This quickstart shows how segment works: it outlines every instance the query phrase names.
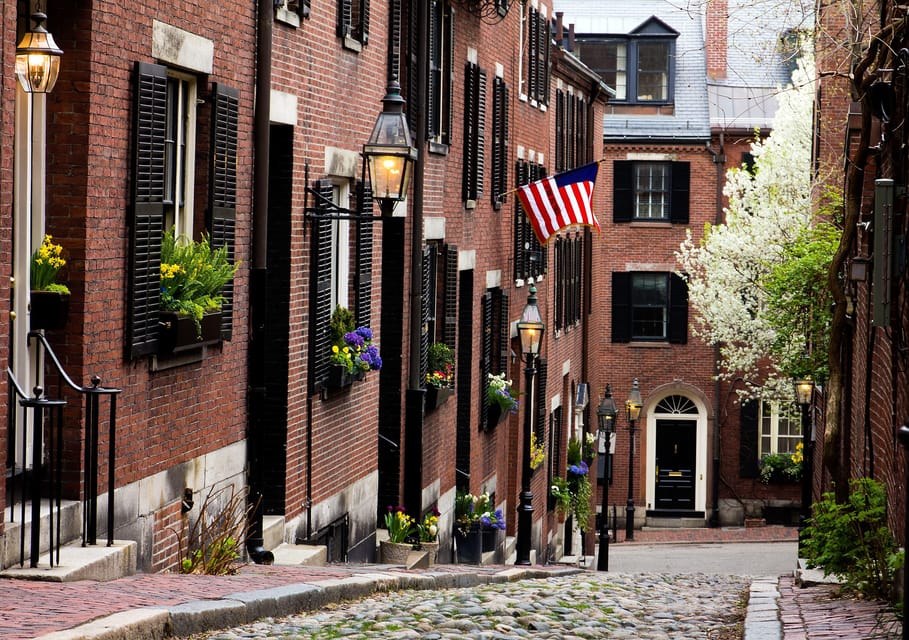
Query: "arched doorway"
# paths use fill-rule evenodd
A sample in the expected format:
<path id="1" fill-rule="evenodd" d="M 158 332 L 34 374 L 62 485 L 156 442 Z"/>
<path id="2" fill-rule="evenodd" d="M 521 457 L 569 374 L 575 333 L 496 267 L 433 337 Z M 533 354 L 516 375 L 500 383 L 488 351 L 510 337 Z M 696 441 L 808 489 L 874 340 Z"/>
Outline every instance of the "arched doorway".
<path id="1" fill-rule="evenodd" d="M 647 477 L 646 486 L 647 516 L 652 517 L 704 517 L 707 491 L 706 473 L 707 445 L 706 410 L 697 399 L 678 393 L 671 393 L 659 399 L 648 413 L 647 432 Z"/>

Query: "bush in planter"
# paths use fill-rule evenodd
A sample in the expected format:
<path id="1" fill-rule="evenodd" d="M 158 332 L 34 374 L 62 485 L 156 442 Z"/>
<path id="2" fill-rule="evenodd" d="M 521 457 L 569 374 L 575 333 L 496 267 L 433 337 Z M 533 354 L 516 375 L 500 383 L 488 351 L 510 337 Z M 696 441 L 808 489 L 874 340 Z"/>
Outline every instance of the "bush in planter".
<path id="1" fill-rule="evenodd" d="M 430 345 L 428 356 L 428 371 L 426 375 L 426 383 L 431 386 L 439 388 L 446 388 L 452 386 L 454 373 L 454 355 L 450 347 L 446 343 L 435 342 Z"/>
<path id="2" fill-rule="evenodd" d="M 505 412 L 517 413 L 518 409 L 518 400 L 512 395 L 511 391 L 512 381 L 504 379 L 506 374 L 502 373 L 497 375 L 488 374 L 489 382 L 487 396 L 488 405 L 498 405 L 501 409 L 504 415 Z"/>
<path id="3" fill-rule="evenodd" d="M 204 234 L 200 241 L 192 241 L 184 236 L 175 236 L 175 231 L 171 230 L 164 233 L 162 241 L 160 274 L 161 278 L 161 310 L 193 318 L 197 332 L 201 336 L 201 321 L 204 314 L 220 310 L 225 300 L 223 289 L 226 283 L 233 278 L 239 265 L 228 260 L 226 247 L 212 248 L 208 236 Z"/>
<path id="4" fill-rule="evenodd" d="M 793 454 L 786 453 L 768 454 L 762 457 L 760 467 L 760 479 L 762 483 L 767 484 L 773 481 L 785 481 L 798 482 L 802 477 L 803 445 L 800 441 L 796 446 L 796 450 Z"/>
<path id="5" fill-rule="evenodd" d="M 586 445 L 582 445 L 576 438 L 570 438 L 567 454 L 568 463 L 566 470 L 566 477 L 562 478 L 557 476 L 553 478 L 550 493 L 556 501 L 556 511 L 562 514 L 572 513 L 575 525 L 583 532 L 587 530 L 592 514 L 591 506 L 592 486 L 589 477 L 589 464 L 581 456 L 592 455 Z"/>
<path id="6" fill-rule="evenodd" d="M 34 291 L 46 291 L 69 295 L 70 291 L 66 285 L 56 282 L 56 277 L 66 262 L 62 255 L 62 245 L 52 243 L 52 235 L 45 235 L 42 244 L 31 256 L 30 281 L 30 288 Z"/>

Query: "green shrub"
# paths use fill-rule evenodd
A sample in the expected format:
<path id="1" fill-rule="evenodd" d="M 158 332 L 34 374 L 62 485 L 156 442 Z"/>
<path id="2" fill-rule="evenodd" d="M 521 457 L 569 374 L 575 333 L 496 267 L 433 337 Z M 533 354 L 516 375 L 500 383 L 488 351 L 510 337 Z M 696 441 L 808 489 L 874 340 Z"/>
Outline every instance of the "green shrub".
<path id="1" fill-rule="evenodd" d="M 870 478 L 860 478 L 850 481 L 850 491 L 846 503 L 838 503 L 833 492 L 825 493 L 820 501 L 814 504 L 813 515 L 803 533 L 804 553 L 809 567 L 821 567 L 826 574 L 834 575 L 843 580 L 846 587 L 864 597 L 890 600 L 893 585 L 896 549 L 896 543 L 887 525 L 886 504 L 886 491 L 882 484 Z"/>

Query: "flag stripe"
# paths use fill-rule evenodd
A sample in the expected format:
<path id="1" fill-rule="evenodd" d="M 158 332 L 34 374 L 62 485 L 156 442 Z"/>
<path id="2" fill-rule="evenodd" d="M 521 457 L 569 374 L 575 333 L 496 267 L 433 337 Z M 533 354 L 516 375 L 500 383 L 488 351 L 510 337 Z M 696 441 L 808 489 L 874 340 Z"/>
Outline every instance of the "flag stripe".
<path id="1" fill-rule="evenodd" d="M 587 165 L 524 185 L 517 189 L 517 195 L 535 233 L 542 244 L 546 243 L 550 237 L 566 226 L 577 224 L 592 226 L 599 230 L 600 228 L 592 209 L 592 194 L 599 164 L 595 162 Z"/>

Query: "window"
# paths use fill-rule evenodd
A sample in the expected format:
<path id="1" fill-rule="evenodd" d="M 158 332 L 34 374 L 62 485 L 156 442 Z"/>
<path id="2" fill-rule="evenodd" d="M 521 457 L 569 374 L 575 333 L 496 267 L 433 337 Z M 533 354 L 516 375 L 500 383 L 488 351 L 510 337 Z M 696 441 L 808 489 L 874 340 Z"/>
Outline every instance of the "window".
<path id="1" fill-rule="evenodd" d="M 314 369 L 314 380 L 321 381 L 328 375 L 327 355 L 331 347 L 330 317 L 338 304 L 354 312 L 355 321 L 358 326 L 370 326 L 372 287 L 373 221 L 367 218 L 354 221 L 325 219 L 313 219 L 311 274 L 313 295 L 310 308 L 313 346 L 310 352 L 310 366 Z M 369 186 L 358 182 L 355 191 L 355 202 L 351 202 L 350 182 L 346 178 L 335 177 L 318 180 L 312 187 L 319 195 L 315 200 L 315 210 L 323 209 L 328 213 L 335 206 L 353 210 L 362 215 L 370 215 L 374 206 Z M 355 266 L 355 272 L 351 275 L 351 265 Z"/>
<path id="2" fill-rule="evenodd" d="M 452 12 L 449 3 L 442 0 L 431 0 L 428 7 L 429 15 L 429 75 L 427 91 L 427 132 L 429 141 L 437 145 L 451 145 L 452 111 L 453 46 L 454 42 Z M 417 83 L 410 83 L 409 89 L 414 92 L 409 97 L 409 122 L 415 122 L 415 110 L 419 104 L 415 90 Z M 411 28 L 416 30 L 416 6 L 412 5 L 410 10 Z M 410 58 L 410 66 L 411 78 L 416 75 L 416 56 L 412 54 Z"/>
<path id="3" fill-rule="evenodd" d="M 421 362 L 423 375 L 428 371 L 428 353 L 430 345 L 434 342 L 442 342 L 454 351 L 457 326 L 457 304 L 458 252 L 456 246 L 433 242 L 424 248 L 423 260 L 422 301 L 421 305 L 423 334 L 421 338 Z"/>
<path id="4" fill-rule="evenodd" d="M 534 7 L 530 7 L 526 18 L 527 34 L 527 61 L 526 94 L 531 101 L 541 105 L 546 105 L 549 101 L 549 82 L 550 26 L 544 15 Z"/>
<path id="5" fill-rule="evenodd" d="M 192 237 L 197 209 L 194 197 L 197 174 L 194 159 L 199 153 L 195 133 L 198 116 L 196 112 L 196 77 L 174 72 L 162 65 L 138 62 L 135 67 L 132 202 L 130 238 L 130 280 L 128 331 L 130 356 L 134 358 L 157 353 L 159 337 L 160 271 L 161 240 L 164 230 L 174 225 L 178 232 Z M 209 181 L 207 216 L 206 220 L 213 247 L 226 247 L 230 260 L 234 258 L 236 208 L 239 92 L 235 89 L 214 83 L 211 88 L 209 166 L 206 173 Z M 221 338 L 231 338 L 233 290 L 230 284 L 224 291 L 227 301 L 222 308 Z"/>
<path id="6" fill-rule="evenodd" d="M 555 240 L 555 260 L 557 272 L 555 284 L 555 329 L 560 332 L 580 322 L 581 316 L 582 266 L 582 258 L 584 246 L 582 234 L 567 237 L 557 236 Z"/>
<path id="7" fill-rule="evenodd" d="M 338 16 L 337 35 L 344 40 L 344 47 L 350 49 L 358 51 L 368 44 L 369 26 L 369 12 L 370 0 L 338 0 Z"/>
<path id="8" fill-rule="evenodd" d="M 588 106 L 585 100 L 572 94 L 558 89 L 556 95 L 556 109 L 555 164 L 557 173 L 571 169 L 591 161 L 587 136 L 587 114 Z"/>
<path id="9" fill-rule="evenodd" d="M 683 344 L 687 342 L 688 298 L 687 285 L 678 274 L 664 272 L 614 272 L 612 279 L 612 342 L 647 341 L 667 341 L 671 343 Z"/>
<path id="10" fill-rule="evenodd" d="M 474 63 L 468 62 L 465 69 L 464 141 L 463 154 L 462 198 L 469 208 L 475 207 L 476 202 L 483 193 L 483 187 L 485 168 L 485 130 L 486 108 L 486 72 Z"/>
<path id="11" fill-rule="evenodd" d="M 485 430 L 494 426 L 487 418 L 489 379 L 489 375 L 497 375 L 508 371 L 510 353 L 509 294 L 497 287 L 486 291 L 481 300 L 482 327 L 480 362 L 480 418 L 479 422 L 480 428 Z"/>
<path id="12" fill-rule="evenodd" d="M 508 127 L 508 100 L 509 94 L 508 87 L 503 78 L 496 76 L 493 82 L 493 109 L 491 161 L 491 182 L 490 189 L 493 208 L 497 210 L 501 208 L 502 204 L 500 197 L 507 189 L 507 163 L 508 159 L 507 144 L 509 134 Z"/>
<path id="13" fill-rule="evenodd" d="M 613 222 L 648 221 L 665 221 L 680 224 L 687 224 L 689 220 L 689 202 L 690 164 L 686 162 L 665 162 L 617 161 L 613 164 L 614 177 L 613 198 Z"/>
<path id="14" fill-rule="evenodd" d="M 193 195 L 195 164 L 196 82 L 193 77 L 168 71 L 166 95 L 166 118 L 164 182 L 164 221 L 165 229 L 174 228 L 176 234 L 192 237 L 193 227 Z"/>
<path id="15" fill-rule="evenodd" d="M 546 248 L 541 245 L 526 215 L 517 198 L 514 198 L 514 249 L 515 279 L 520 280 L 539 277 L 546 272 Z M 516 167 L 516 186 L 521 186 L 540 179 L 546 176 L 546 170 L 543 165 L 522 160 L 518 160 Z"/>
<path id="16" fill-rule="evenodd" d="M 799 416 L 794 412 L 787 413 L 777 402 L 771 402 L 761 401 L 759 449 L 759 459 L 767 454 L 782 453 L 795 453 L 797 444 L 802 441 L 801 428 Z"/>
<path id="17" fill-rule="evenodd" d="M 655 103 L 662 104 L 670 103 L 673 98 L 674 60 L 677 32 L 657 18 L 651 18 L 629 35 L 620 37 L 588 36 L 577 36 L 575 43 L 575 52 L 585 64 L 600 75 L 606 84 L 616 90 L 616 96 L 611 102 L 621 101 L 645 104 Z"/>

